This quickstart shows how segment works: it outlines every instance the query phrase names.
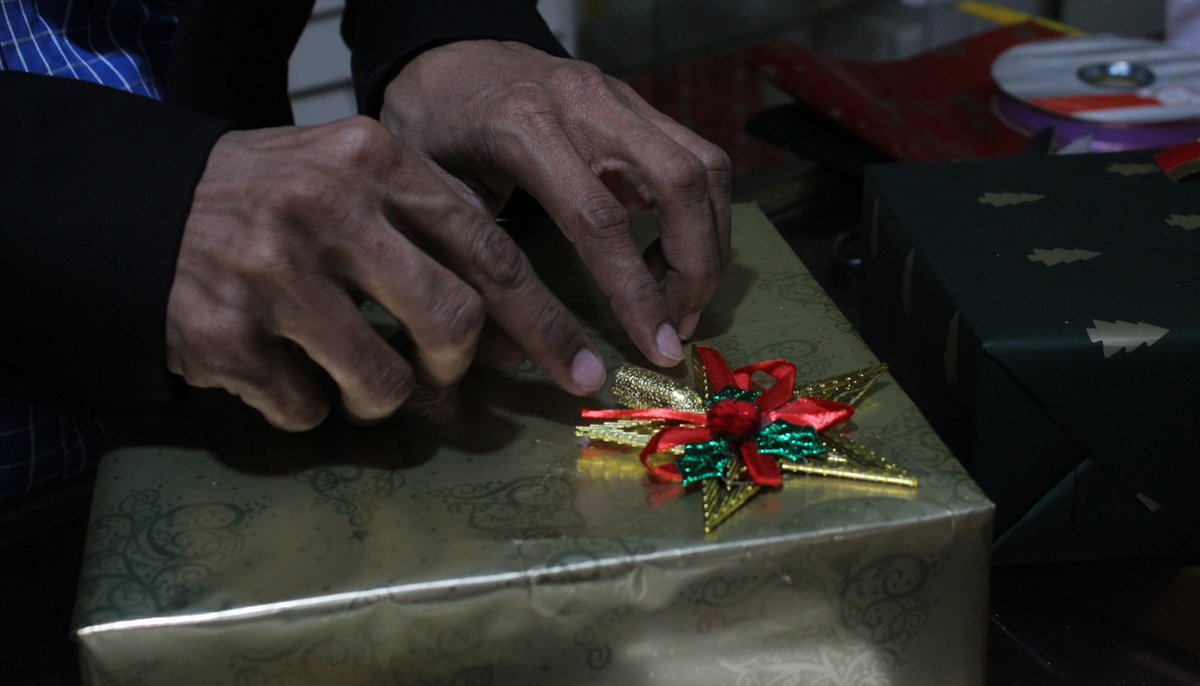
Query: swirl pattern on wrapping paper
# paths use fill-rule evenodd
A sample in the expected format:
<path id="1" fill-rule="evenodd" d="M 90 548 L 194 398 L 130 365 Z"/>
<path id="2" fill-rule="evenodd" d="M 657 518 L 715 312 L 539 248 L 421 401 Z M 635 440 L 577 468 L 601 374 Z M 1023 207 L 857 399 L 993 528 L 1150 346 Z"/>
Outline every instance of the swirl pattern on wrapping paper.
<path id="1" fill-rule="evenodd" d="M 751 363 L 750 356 L 748 352 L 744 349 L 736 339 L 732 338 L 723 338 L 721 339 L 708 342 L 704 344 L 718 351 L 727 362 L 731 368 L 736 368 Z"/>
<path id="2" fill-rule="evenodd" d="M 895 648 L 902 646 L 927 624 L 928 616 L 928 601 L 923 595 L 931 576 L 931 564 L 915 555 L 901 554 L 884 558 L 861 568 L 846 581 L 841 593 L 842 602 L 841 615 L 844 626 L 877 645 Z"/>
<path id="3" fill-rule="evenodd" d="M 921 479 L 923 486 L 950 490 L 952 503 L 978 504 L 986 501 L 986 496 L 945 446 L 914 406 L 899 414 L 885 426 L 861 428 L 857 433 L 857 440 L 890 459 L 899 457 L 904 466 Z"/>
<path id="4" fill-rule="evenodd" d="M 597 671 L 603 670 L 611 664 L 613 657 L 611 645 L 604 637 L 605 632 L 620 624 L 634 614 L 634 608 L 627 605 L 618 605 L 608 609 L 578 629 L 572 636 L 572 643 L 585 650 L 585 663 L 590 670 Z"/>
<path id="5" fill-rule="evenodd" d="M 767 579 L 758 579 L 748 576 L 731 579 L 723 577 L 714 577 L 706 580 L 699 585 L 690 587 L 684 594 L 688 601 L 694 604 L 714 607 L 735 603 L 749 591 L 771 580 Z"/>
<path id="6" fill-rule="evenodd" d="M 506 482 L 488 482 L 477 484 L 460 484 L 437 492 L 450 513 L 466 515 L 468 524 L 471 528 L 488 533 L 496 540 L 503 540 L 566 537 L 575 536 L 583 527 L 583 518 L 574 506 L 575 487 L 570 478 L 554 474 L 523 477 Z"/>
<path id="7" fill-rule="evenodd" d="M 906 644 L 927 624 L 931 601 L 928 593 L 935 565 L 932 561 L 911 554 L 898 554 L 859 564 L 812 560 L 782 573 L 710 578 L 685 590 L 684 599 L 698 607 L 696 631 L 721 636 L 736 625 L 741 633 L 760 631 L 755 643 L 760 650 L 735 652 L 718 658 L 718 664 L 734 673 L 732 682 L 741 686 L 797 686 L 803 684 L 882 686 L 890 684 Z M 764 624 L 761 613 L 779 605 L 790 592 L 802 594 L 795 599 L 824 596 L 831 591 L 832 612 L 789 623 L 779 616 Z M 795 587 L 789 579 L 805 579 L 804 583 Z"/>
<path id="8" fill-rule="evenodd" d="M 696 632 L 703 635 L 724 630 L 731 626 L 756 619 L 749 610 L 739 602 L 745 598 L 773 585 L 776 579 L 772 577 L 741 576 L 736 578 L 714 577 L 706 580 L 685 590 L 682 596 L 690 603 L 705 608 L 696 619 Z"/>
<path id="9" fill-rule="evenodd" d="M 652 553 L 659 549 L 654 542 L 666 519 L 660 512 L 648 511 L 639 503 L 634 510 L 613 515 L 608 528 L 614 535 L 599 537 L 580 536 L 521 539 L 505 559 L 519 569 L 527 569 L 536 566 L 550 568 L 614 558 L 625 558 Z M 597 573 L 593 571 L 580 571 L 579 579 L 593 579 Z"/>
<path id="10" fill-rule="evenodd" d="M 374 513 L 382 500 L 391 496 L 406 484 L 405 476 L 400 471 L 365 468 L 353 465 L 327 464 L 296 474 L 294 478 L 297 482 L 308 484 L 317 496 L 317 505 L 332 504 L 338 514 L 346 516 L 350 527 L 357 532 L 364 532 L 374 519 Z"/>
<path id="11" fill-rule="evenodd" d="M 139 660 L 132 665 L 119 672 L 103 671 L 111 667 L 94 663 L 90 667 L 101 670 L 95 675 L 97 686 L 146 686 L 150 681 L 154 672 L 158 671 L 161 666 L 161 662 L 157 660 Z"/>
<path id="12" fill-rule="evenodd" d="M 763 613 L 783 599 L 775 594 L 799 591 L 779 574 L 766 574 L 726 579 L 714 578 L 688 590 L 685 597 L 702 608 L 697 617 L 697 633 L 714 635 L 719 645 L 723 636 L 741 636 L 740 641 L 751 640 L 758 650 L 735 650 L 725 653 L 717 648 L 717 664 L 732 673 L 731 683 L 742 686 L 888 686 L 897 663 L 897 650 L 875 644 L 844 624 L 839 613 L 814 615 L 810 620 L 787 614 L 764 620 Z M 813 576 L 837 576 L 831 568 L 789 570 L 787 575 L 813 580 Z M 832 580 L 817 584 L 823 586 Z"/>
<path id="13" fill-rule="evenodd" d="M 847 319 L 828 297 L 816 280 L 809 273 L 785 272 L 768 272 L 759 274 L 758 289 L 767 291 L 776 290 L 779 299 L 800 303 L 806 310 L 821 314 L 832 322 L 838 330 L 852 335 L 861 342 L 861 339 Z"/>
<path id="14" fill-rule="evenodd" d="M 893 683 L 889 675 L 893 668 L 888 656 L 865 651 L 841 649 L 835 646 L 806 647 L 791 654 L 775 653 L 773 659 L 759 659 L 750 661 L 720 658 L 717 663 L 736 674 L 733 683 L 737 686 L 889 686 Z"/>
<path id="15" fill-rule="evenodd" d="M 375 686 L 491 686 L 495 681 L 492 668 L 488 666 L 475 666 L 463 668 L 446 678 L 413 679 L 406 667 L 386 668 L 381 666 L 356 664 L 348 665 L 355 674 L 361 675 L 362 680 L 354 683 L 366 683 Z M 291 686 L 295 684 L 341 686 L 346 683 L 346 671 L 341 669 L 334 671 L 327 679 L 314 678 L 315 674 L 303 668 L 280 670 L 273 670 L 268 666 L 254 665 L 238 669 L 234 676 L 234 686 Z"/>
<path id="16" fill-rule="evenodd" d="M 160 503 L 160 492 L 153 490 L 143 490 L 124 498 L 113 511 L 97 516 L 92 522 L 85 551 L 79 597 L 77 625 L 85 626 L 124 619 L 149 616 L 184 609 L 203 591 L 202 585 L 210 575 L 242 550 L 245 538 L 243 525 L 261 506 L 242 506 L 222 502 L 200 503 L 169 507 Z"/>
<path id="17" fill-rule="evenodd" d="M 796 365 L 796 379 L 805 381 L 821 379 L 828 376 L 832 365 L 828 358 L 824 354 L 820 345 L 812 341 L 801 339 L 790 339 L 776 342 L 759 348 L 750 353 L 750 358 L 756 361 L 774 359 L 785 359 L 792 362 Z"/>
<path id="18" fill-rule="evenodd" d="M 585 663 L 591 670 L 598 671 L 604 669 L 612 662 L 612 650 L 610 645 L 600 637 L 595 627 L 589 625 L 580 628 L 572 636 L 572 643 L 585 651 Z"/>
<path id="19" fill-rule="evenodd" d="M 517 549 L 517 554 L 520 558 L 521 567 L 528 567 L 530 563 L 536 563 L 544 567 L 551 568 L 583 562 L 591 562 L 614 557 L 629 557 L 653 553 L 658 549 L 652 542 L 643 539 L 570 537 L 566 539 L 540 539 L 521 542 Z M 594 575 L 586 575 L 579 578 L 594 578 Z"/>
<path id="20" fill-rule="evenodd" d="M 237 668 L 234 673 L 234 686 L 281 686 L 294 683 L 338 685 L 345 676 L 348 669 L 352 670 L 359 666 L 363 656 L 358 654 L 339 637 L 320 637 L 307 645 L 291 645 L 265 650 L 261 647 L 245 648 L 239 645 L 233 656 L 234 661 L 251 663 Z"/>
<path id="21" fill-rule="evenodd" d="M 235 686 L 292 686 L 297 683 L 318 686 L 341 686 L 348 683 L 388 686 L 488 686 L 494 682 L 492 666 L 479 663 L 480 652 L 487 647 L 486 637 L 475 627 L 416 625 L 407 633 L 413 640 L 409 645 L 388 647 L 377 642 L 368 627 L 357 627 L 350 634 L 316 634 L 286 643 L 239 643 L 231 649 Z"/>
<path id="22" fill-rule="evenodd" d="M 412 412 L 434 424 L 446 424 L 454 419 L 457 411 L 457 389 L 433 389 L 416 385 L 404 403 L 405 412 Z"/>

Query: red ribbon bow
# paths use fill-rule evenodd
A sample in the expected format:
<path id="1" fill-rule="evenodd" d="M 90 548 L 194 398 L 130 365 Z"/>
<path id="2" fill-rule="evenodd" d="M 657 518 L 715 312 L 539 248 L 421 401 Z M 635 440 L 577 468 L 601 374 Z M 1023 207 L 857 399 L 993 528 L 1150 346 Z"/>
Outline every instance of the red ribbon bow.
<path id="1" fill-rule="evenodd" d="M 808 397 L 792 399 L 796 373 L 795 364 L 785 360 L 769 360 L 731 370 L 719 352 L 712 348 L 696 346 L 709 379 L 709 387 L 718 392 L 728 386 L 748 391 L 755 391 L 750 378 L 759 370 L 776 379 L 776 383 L 752 401 L 726 400 L 713 403 L 707 413 L 682 411 L 666 408 L 623 410 L 583 410 L 583 417 L 603 419 L 630 418 L 671 420 L 696 425 L 691 427 L 666 427 L 657 432 L 640 452 L 640 459 L 650 472 L 669 480 L 682 481 L 682 476 L 674 463 L 651 467 L 647 462 L 649 455 L 683 445 L 707 442 L 719 437 L 729 439 L 732 449 L 740 451 L 751 480 L 762 485 L 781 486 L 783 477 L 773 455 L 759 453 L 754 437 L 760 429 L 780 419 L 799 426 L 810 426 L 819 431 L 844 421 L 854 414 L 854 408 L 848 404 Z"/>

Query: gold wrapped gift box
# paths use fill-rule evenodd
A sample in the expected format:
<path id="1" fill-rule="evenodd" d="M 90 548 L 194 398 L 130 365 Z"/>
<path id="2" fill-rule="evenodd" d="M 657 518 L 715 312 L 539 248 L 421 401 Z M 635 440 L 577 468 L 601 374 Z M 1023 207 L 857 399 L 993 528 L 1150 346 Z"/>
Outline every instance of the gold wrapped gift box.
<path id="1" fill-rule="evenodd" d="M 418 391 L 395 420 L 366 431 L 334 421 L 307 435 L 283 435 L 221 392 L 193 392 L 183 412 L 122 428 L 100 468 L 76 615 L 86 677 L 94 684 L 187 686 L 335 684 L 339 686 L 486 686 L 506 684 L 982 684 L 992 507 L 891 378 L 885 375 L 859 403 L 847 435 L 917 477 L 919 489 L 797 474 L 780 489 L 764 489 L 710 535 L 703 532 L 697 490 L 649 480 L 636 454 L 576 438 L 581 408 L 613 406 L 607 398 L 578 399 L 561 392 L 529 365 L 504 374 L 474 370 L 455 391 Z M 797 365 L 799 381 L 816 380 L 878 363 L 762 214 L 754 206 L 737 206 L 734 215 L 734 259 L 696 335 L 734 365 L 784 357 Z M 611 369 L 630 361 L 644 365 L 565 239 L 550 229 L 521 239 L 544 280 L 580 317 Z M 642 240 L 654 235 L 651 216 L 636 221 Z M 668 372 L 686 381 L 686 364 Z"/>

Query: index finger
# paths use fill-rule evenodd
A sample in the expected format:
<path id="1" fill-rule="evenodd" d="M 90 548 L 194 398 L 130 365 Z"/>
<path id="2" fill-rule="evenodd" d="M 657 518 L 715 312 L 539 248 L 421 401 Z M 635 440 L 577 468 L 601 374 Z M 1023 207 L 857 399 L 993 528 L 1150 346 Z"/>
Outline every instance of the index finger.
<path id="1" fill-rule="evenodd" d="M 618 168 L 626 178 L 632 181 L 640 196 L 652 204 L 659 224 L 662 254 L 667 267 L 664 288 L 667 304 L 681 334 L 690 338 L 701 312 L 713 294 L 728 258 L 728 231 L 722 225 L 722 218 L 713 206 L 708 168 L 698 156 L 640 115 L 628 110 L 623 116 L 630 121 L 627 134 L 611 138 L 609 155 L 622 163 Z"/>
<path id="2" fill-rule="evenodd" d="M 539 130 L 529 130 L 497 147 L 507 167 L 514 170 L 517 183 L 540 201 L 575 246 L 600 288 L 609 299 L 616 315 L 639 349 L 654 363 L 661 366 L 674 366 L 684 357 L 672 316 L 662 291 L 639 252 L 629 221 L 628 213 L 602 183 L 554 120 Z"/>
<path id="3" fill-rule="evenodd" d="M 489 316 L 561 387 L 578 395 L 591 394 L 603 385 L 605 374 L 602 362 L 581 327 L 564 305 L 540 281 L 522 251 L 489 216 L 463 201 L 428 170 L 418 167 L 392 179 L 388 187 L 389 215 L 399 220 L 428 252 L 481 294 Z M 424 191 L 418 198 L 413 188 L 422 187 Z"/>
<path id="4" fill-rule="evenodd" d="M 710 206 L 713 215 L 722 265 L 727 265 L 730 258 L 732 174 L 732 166 L 729 157 L 722 149 L 653 107 L 648 103 L 628 84 L 612 77 L 606 77 L 608 84 L 627 105 L 678 143 L 688 149 L 700 159 L 707 170 Z"/>

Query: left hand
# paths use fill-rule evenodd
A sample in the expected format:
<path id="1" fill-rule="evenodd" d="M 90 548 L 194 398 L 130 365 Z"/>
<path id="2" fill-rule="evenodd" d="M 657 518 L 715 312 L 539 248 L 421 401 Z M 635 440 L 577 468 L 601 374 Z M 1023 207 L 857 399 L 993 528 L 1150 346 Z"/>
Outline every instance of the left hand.
<path id="1" fill-rule="evenodd" d="M 671 367 L 683 359 L 680 338 L 690 338 L 730 256 L 730 160 L 722 150 L 651 107 L 626 84 L 603 74 L 590 63 L 558 58 L 521 43 L 479 40 L 456 42 L 428 50 L 411 61 L 387 87 L 380 121 L 411 148 L 427 157 L 435 169 L 463 198 L 496 215 L 517 185 L 534 195 L 574 244 L 638 348 L 655 364 Z M 639 255 L 626 211 L 597 177 L 604 171 L 619 171 L 655 210 L 662 237 Z M 502 347 L 519 353 L 520 332 L 492 330 Z"/>

